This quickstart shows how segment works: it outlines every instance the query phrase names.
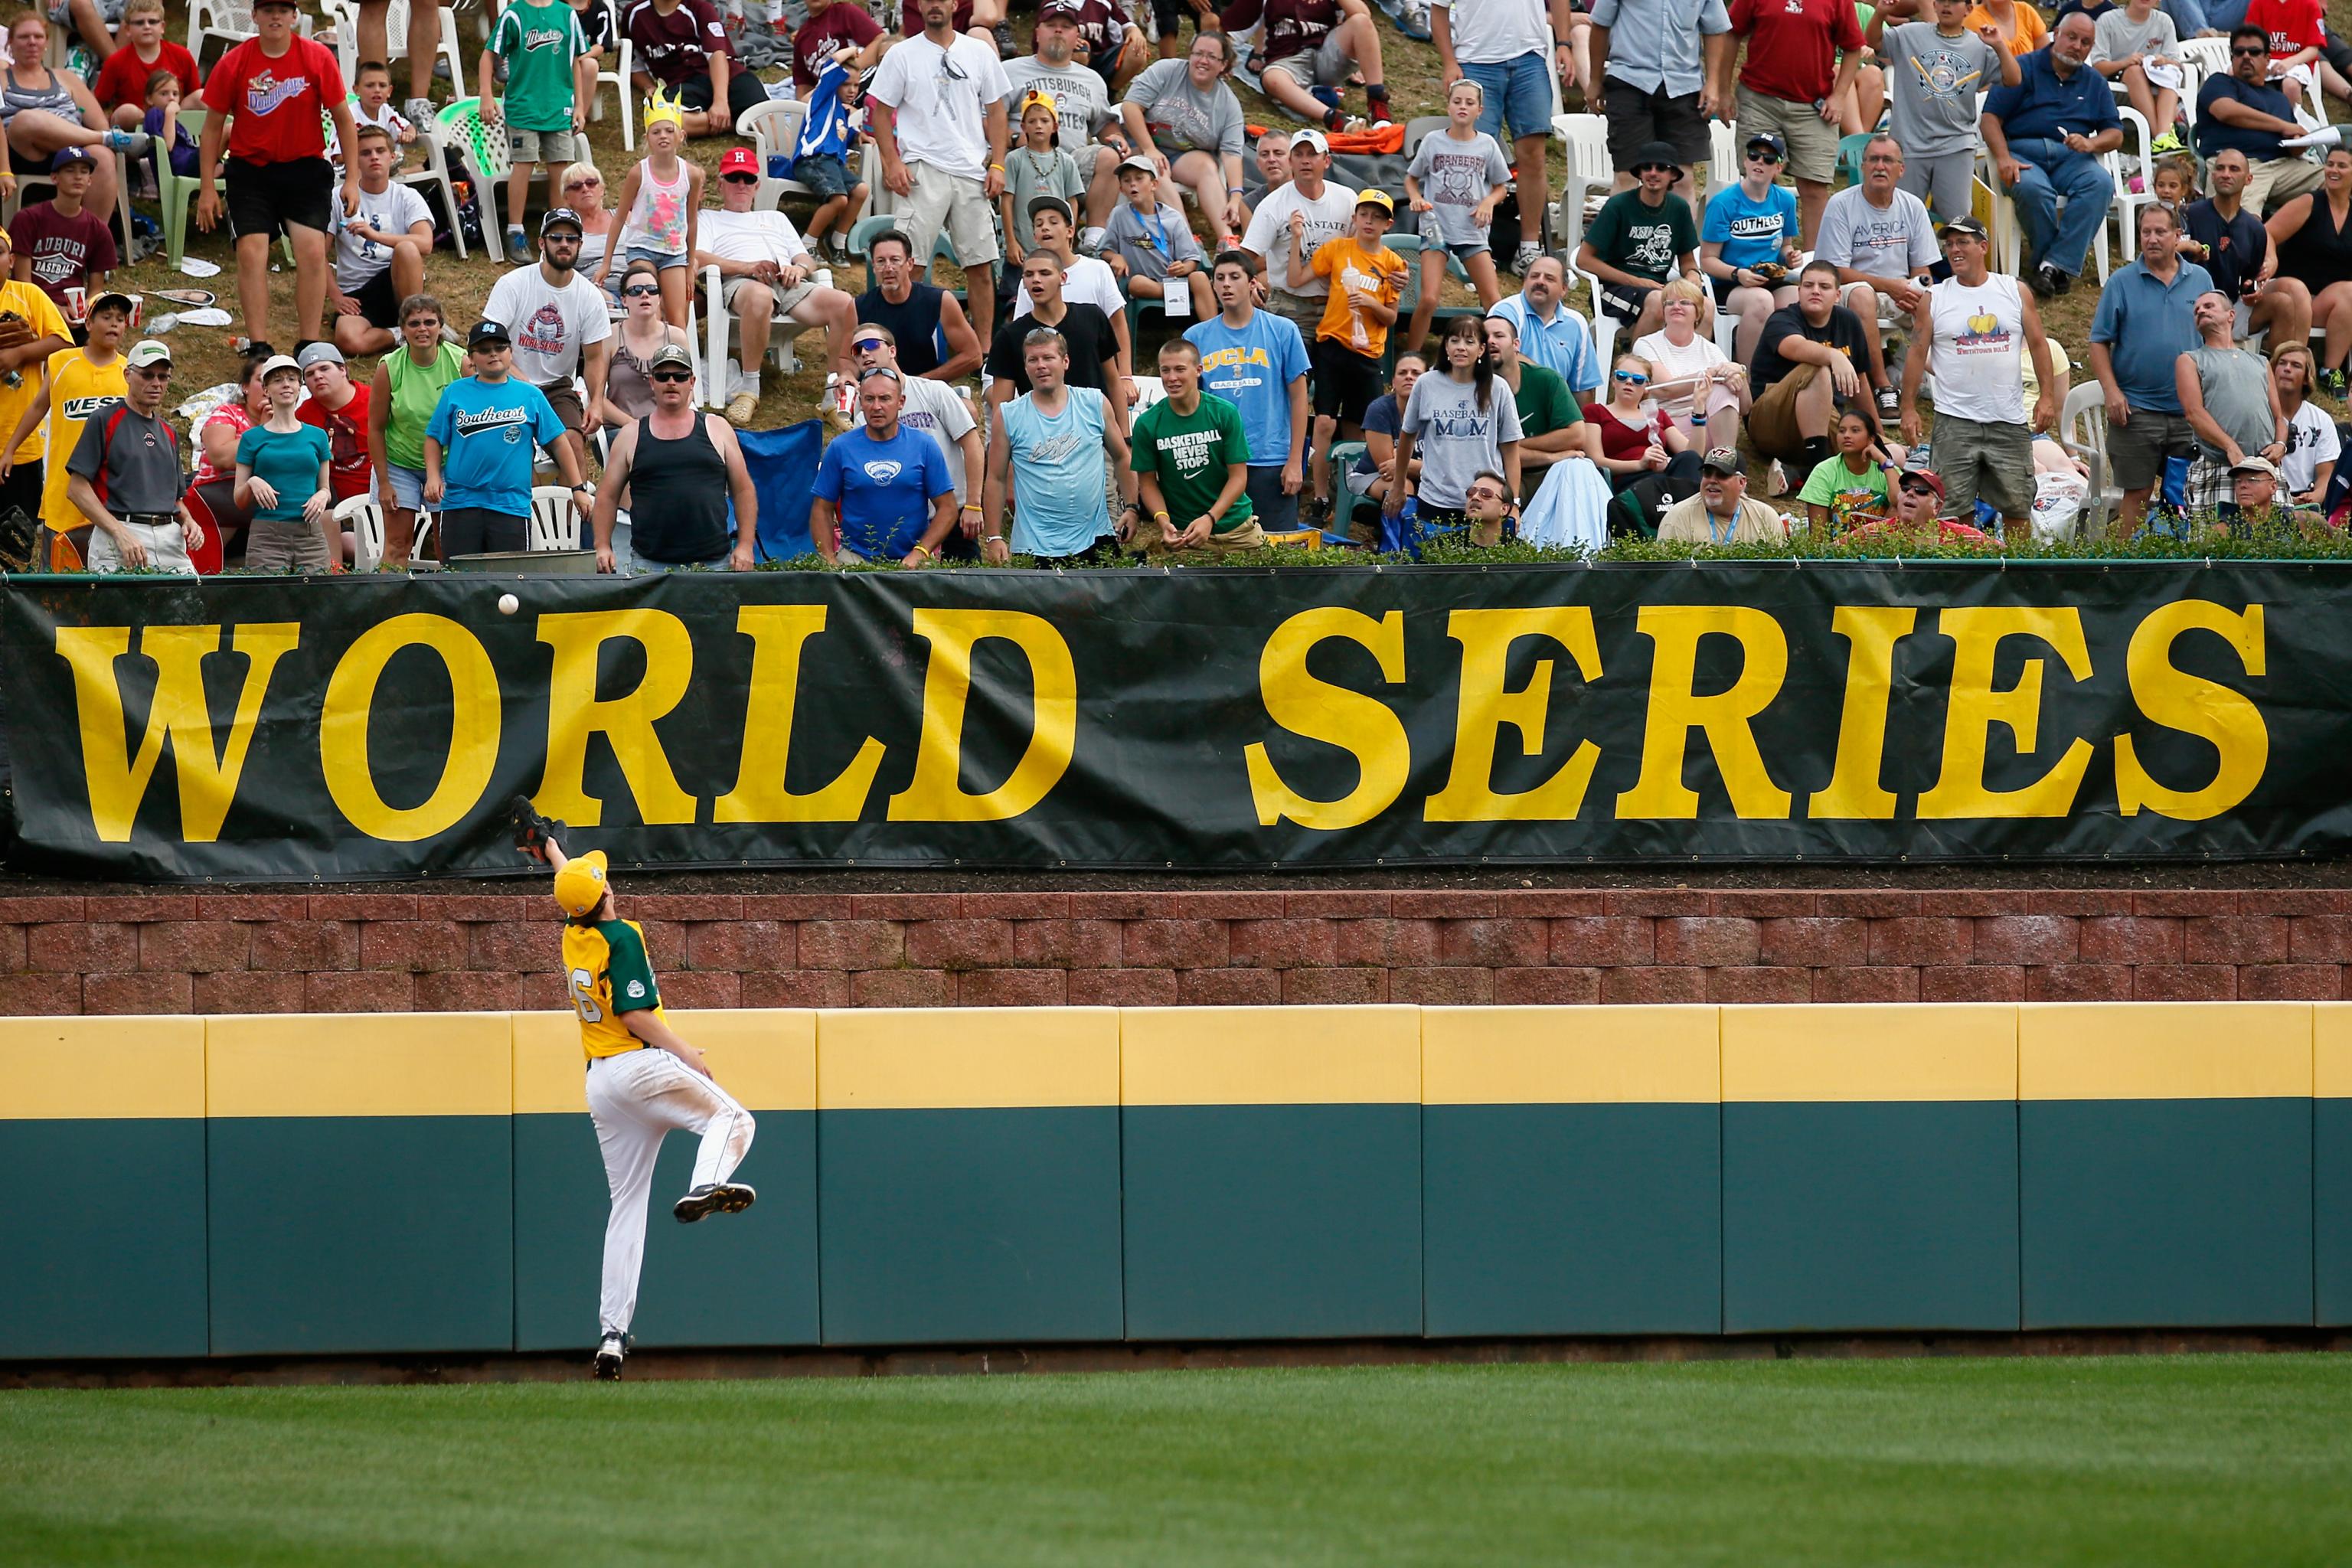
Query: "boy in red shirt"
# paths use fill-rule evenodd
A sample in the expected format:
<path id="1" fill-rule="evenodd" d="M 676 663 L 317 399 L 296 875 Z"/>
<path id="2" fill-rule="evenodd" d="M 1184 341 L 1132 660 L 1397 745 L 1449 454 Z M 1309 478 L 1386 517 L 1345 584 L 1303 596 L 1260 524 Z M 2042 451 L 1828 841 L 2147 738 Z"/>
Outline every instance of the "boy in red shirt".
<path id="1" fill-rule="evenodd" d="M 1747 39 L 1746 58 L 1738 80 L 1736 121 L 1744 139 L 1769 133 L 1781 137 L 1798 192 L 1801 248 L 1811 250 L 1836 169 L 1840 132 L 1835 106 L 1854 79 L 1864 41 L 1853 0 L 1733 0 L 1728 12 L 1733 35 Z"/>
<path id="2" fill-rule="evenodd" d="M 148 79 L 156 69 L 169 69 L 179 79 L 184 100 L 194 101 L 203 81 L 195 59 L 185 47 L 164 37 L 164 11 L 162 0 L 128 0 L 123 15 L 120 47 L 106 59 L 90 89 L 115 128 L 134 131 L 141 129 L 148 105 Z"/>
<path id="3" fill-rule="evenodd" d="M 341 197 L 344 213 L 355 213 L 359 205 L 355 123 L 335 54 L 313 40 L 294 36 L 295 0 L 258 0 L 252 10 L 257 36 L 236 46 L 214 68 L 204 89 L 209 112 L 203 131 L 195 221 L 200 231 L 211 232 L 222 210 L 215 175 L 226 146 L 228 214 L 236 235 L 239 300 L 248 340 L 269 341 L 268 250 L 281 225 L 291 239 L 296 259 L 297 342 L 306 342 L 319 337 L 328 279 L 327 237 L 336 194 L 321 127 L 322 110 L 331 115 L 346 174 Z"/>
<path id="4" fill-rule="evenodd" d="M 310 395 L 297 409 L 297 420 L 326 432 L 331 446 L 330 485 L 332 500 L 337 503 L 369 493 L 373 480 L 373 462 L 368 443 L 371 401 L 370 388 L 358 385 L 350 378 L 344 356 L 332 342 L 318 342 L 304 347 L 297 360 Z"/>

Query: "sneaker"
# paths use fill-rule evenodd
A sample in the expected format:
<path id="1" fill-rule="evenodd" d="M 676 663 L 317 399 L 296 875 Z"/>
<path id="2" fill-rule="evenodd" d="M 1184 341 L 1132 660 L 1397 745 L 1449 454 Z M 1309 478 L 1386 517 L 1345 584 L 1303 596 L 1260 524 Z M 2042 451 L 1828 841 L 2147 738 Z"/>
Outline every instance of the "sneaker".
<path id="1" fill-rule="evenodd" d="M 428 97 L 411 97 L 406 102 L 402 115 L 421 133 L 435 121 L 436 112 L 433 102 Z"/>
<path id="2" fill-rule="evenodd" d="M 680 1224 L 694 1223 L 714 1213 L 738 1214 L 752 1205 L 756 1194 L 751 1187 L 744 1184 L 727 1183 L 695 1187 L 674 1206 L 674 1215 Z"/>
<path id="3" fill-rule="evenodd" d="M 1107 243 L 1107 228 L 1101 226 L 1087 226 L 1082 232 L 1076 247 L 1081 254 L 1092 258 L 1099 258 Z"/>
<path id="4" fill-rule="evenodd" d="M 2150 147 L 2151 153 L 2158 154 L 2185 150 L 2185 144 L 2176 125 L 2156 138 Z"/>
<path id="5" fill-rule="evenodd" d="M 1369 107 L 1369 116 L 1372 126 L 1381 126 L 1391 123 L 1392 118 L 1388 102 L 1384 99 L 1371 100 Z"/>
<path id="6" fill-rule="evenodd" d="M 148 132 L 119 130 L 108 131 L 105 144 L 110 151 L 134 157 L 149 153 L 154 141 Z"/>
<path id="7" fill-rule="evenodd" d="M 845 237 L 838 233 L 826 237 L 825 245 L 829 258 L 837 266 L 845 266 L 853 259 Z"/>
<path id="8" fill-rule="evenodd" d="M 1018 58 L 1022 52 L 1009 22 L 996 24 L 993 30 L 994 38 L 1002 58 L 1010 59 Z"/>
<path id="9" fill-rule="evenodd" d="M 2034 268 L 2027 275 L 2026 281 L 2031 291 L 2039 299 L 2045 300 L 2053 298 L 2062 291 L 2060 286 L 2063 277 L 2053 266 L 2044 264 Z"/>
<path id="10" fill-rule="evenodd" d="M 1899 417 L 1899 399 L 1895 389 L 1892 385 L 1878 389 L 1876 395 L 1876 406 L 1880 421 L 1884 424 L 1892 424 Z"/>
<path id="11" fill-rule="evenodd" d="M 1523 240 L 1517 248 L 1511 268 L 1514 274 L 1524 278 L 1528 269 L 1544 256 L 1544 252 L 1539 243 L 1530 240 Z"/>
<path id="12" fill-rule="evenodd" d="M 509 262 L 516 267 L 529 266 L 532 258 L 524 228 L 519 226 L 509 226 L 506 232 L 506 247 Z"/>
<path id="13" fill-rule="evenodd" d="M 1790 481 L 1785 468 L 1780 459 L 1772 459 L 1768 469 L 1768 488 L 1770 494 L 1776 497 L 1784 496 L 1791 492 L 1794 488 Z"/>
<path id="14" fill-rule="evenodd" d="M 620 1331 L 607 1331 L 602 1337 L 593 1363 L 594 1378 L 604 1381 L 617 1381 L 622 1379 L 624 1362 L 629 1347 L 628 1336 Z"/>
<path id="15" fill-rule="evenodd" d="M 747 426 L 756 411 L 758 401 L 757 394 L 746 391 L 735 394 L 725 405 L 725 416 L 730 424 L 739 426 Z"/>

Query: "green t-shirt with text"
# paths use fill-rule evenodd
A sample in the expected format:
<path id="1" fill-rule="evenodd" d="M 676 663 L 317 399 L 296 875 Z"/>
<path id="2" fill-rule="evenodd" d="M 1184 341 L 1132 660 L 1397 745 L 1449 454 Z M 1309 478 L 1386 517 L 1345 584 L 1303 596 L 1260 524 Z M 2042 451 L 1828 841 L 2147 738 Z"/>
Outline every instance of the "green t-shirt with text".
<path id="1" fill-rule="evenodd" d="M 1829 509 L 1832 527 L 1841 531 L 1851 526 L 1854 516 L 1884 517 L 1892 514 L 1888 482 L 1884 469 L 1873 460 L 1860 475 L 1850 470 L 1842 456 L 1833 455 L 1816 466 L 1800 492 L 1799 500 L 1809 506 L 1817 505 Z"/>
<path id="2" fill-rule="evenodd" d="M 1227 482 L 1229 465 L 1247 463 L 1250 453 L 1239 412 L 1230 402 L 1204 392 L 1193 415 L 1181 416 L 1171 402 L 1157 403 L 1138 418 L 1134 426 L 1133 466 L 1137 472 L 1154 474 L 1172 523 L 1180 530 L 1211 510 Z M 1213 525 L 1215 532 L 1224 533 L 1250 521 L 1254 514 L 1245 490 Z"/>
<path id="3" fill-rule="evenodd" d="M 501 14 L 489 47 L 507 61 L 507 74 L 501 112 L 508 126 L 520 131 L 547 132 L 571 129 L 574 110 L 573 61 L 589 48 L 575 12 L 560 1 L 553 4 L 510 3 Z"/>

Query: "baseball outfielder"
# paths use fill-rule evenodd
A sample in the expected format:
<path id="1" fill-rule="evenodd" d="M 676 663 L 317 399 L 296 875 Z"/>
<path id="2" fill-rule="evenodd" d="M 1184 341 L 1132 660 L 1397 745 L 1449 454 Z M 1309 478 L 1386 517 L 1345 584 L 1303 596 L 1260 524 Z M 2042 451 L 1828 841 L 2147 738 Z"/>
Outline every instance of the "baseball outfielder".
<path id="1" fill-rule="evenodd" d="M 566 916 L 562 952 L 569 994 L 579 1020 L 587 1064 L 586 1097 L 608 1177 L 611 1208 L 604 1246 L 595 1377 L 620 1379 L 641 1275 L 648 1196 L 659 1146 L 667 1131 L 680 1128 L 701 1136 L 691 1186 L 672 1210 L 680 1224 L 747 1209 L 756 1199 L 752 1187 L 729 1180 L 752 1144 L 754 1118 L 712 1079 L 701 1052 L 677 1034 L 666 1020 L 640 927 L 618 918 L 602 850 L 568 858 L 548 830 L 553 826 L 523 804 L 518 805 L 518 847 L 554 868 L 554 898 Z"/>

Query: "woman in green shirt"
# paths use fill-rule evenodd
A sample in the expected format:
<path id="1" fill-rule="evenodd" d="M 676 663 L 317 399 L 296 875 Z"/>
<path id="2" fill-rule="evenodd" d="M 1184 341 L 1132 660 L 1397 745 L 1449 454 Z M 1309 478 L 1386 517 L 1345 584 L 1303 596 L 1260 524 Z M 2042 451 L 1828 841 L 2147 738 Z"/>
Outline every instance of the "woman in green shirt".
<path id="1" fill-rule="evenodd" d="M 415 294 L 402 301 L 398 316 L 403 345 L 378 362 L 370 404 L 370 442 L 377 489 L 385 510 L 384 565 L 396 568 L 407 564 L 413 544 L 417 512 L 423 504 L 425 432 L 444 389 L 467 373 L 463 350 L 442 337 L 446 316 L 438 300 L 429 294 Z"/>

